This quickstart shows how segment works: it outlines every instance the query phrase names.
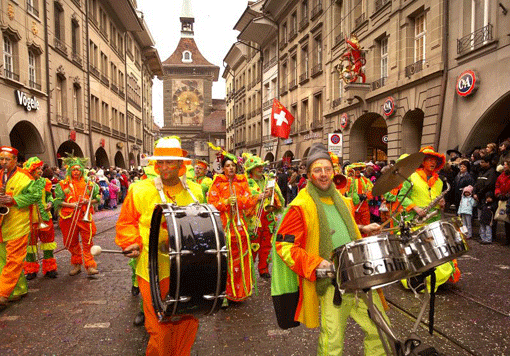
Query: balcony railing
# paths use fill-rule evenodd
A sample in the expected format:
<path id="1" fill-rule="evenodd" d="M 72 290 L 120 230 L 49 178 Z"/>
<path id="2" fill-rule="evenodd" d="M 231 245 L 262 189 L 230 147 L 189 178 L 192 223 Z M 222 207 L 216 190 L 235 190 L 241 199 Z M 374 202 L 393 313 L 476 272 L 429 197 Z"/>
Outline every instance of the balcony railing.
<path id="1" fill-rule="evenodd" d="M 342 98 L 338 98 L 334 99 L 332 103 L 332 107 L 335 108 L 341 104 L 342 100 Z"/>
<path id="2" fill-rule="evenodd" d="M 289 87 L 289 91 L 291 91 L 295 89 L 295 87 L 296 89 L 298 85 L 297 83 L 297 79 L 294 79 L 290 81 Z"/>
<path id="3" fill-rule="evenodd" d="M 382 87 L 386 84 L 386 77 L 382 77 L 376 81 L 372 82 L 372 90 L 376 90 Z"/>
<path id="4" fill-rule="evenodd" d="M 249 120 L 252 116 L 251 112 L 249 112 L 246 114 L 246 118 Z"/>
<path id="5" fill-rule="evenodd" d="M 322 73 L 322 65 L 323 64 L 319 63 L 315 65 L 314 65 L 311 70 L 311 76 L 314 77 L 319 74 Z"/>
<path id="6" fill-rule="evenodd" d="M 297 37 L 297 30 L 295 29 L 290 29 L 289 34 L 289 42 L 293 40 L 293 39 Z"/>
<path id="7" fill-rule="evenodd" d="M 374 12 L 377 12 L 379 10 L 385 5 L 389 2 L 391 1 L 387 0 L 376 0 L 375 3 L 375 8 Z"/>
<path id="8" fill-rule="evenodd" d="M 272 58 L 269 61 L 264 64 L 263 68 L 264 72 L 266 71 L 277 63 L 277 58 L 276 56 Z"/>
<path id="9" fill-rule="evenodd" d="M 312 10 L 311 15 L 311 19 L 312 21 L 316 19 L 322 12 L 323 11 L 322 7 L 322 3 L 323 2 L 319 1 L 318 2 L 314 8 Z"/>
<path id="10" fill-rule="evenodd" d="M 29 86 L 32 88 L 39 90 L 41 90 L 41 84 L 39 84 L 32 80 L 29 80 Z"/>
<path id="11" fill-rule="evenodd" d="M 308 82 L 309 77 L 308 70 L 304 71 L 301 75 L 300 73 L 299 80 L 299 84 L 302 84 L 306 82 L 307 80 Z"/>
<path id="12" fill-rule="evenodd" d="M 131 135 L 128 135 L 128 140 L 131 142 L 135 142 L 135 137 Z"/>
<path id="13" fill-rule="evenodd" d="M 97 18 L 93 17 L 95 16 L 90 16 L 89 19 L 92 24 L 95 25 L 96 29 L 98 26 L 98 22 Z"/>
<path id="14" fill-rule="evenodd" d="M 136 142 L 138 145 L 142 145 L 142 143 L 143 143 L 141 139 L 137 138 L 136 141 Z"/>
<path id="15" fill-rule="evenodd" d="M 480 47 L 488 42 L 493 40 L 493 25 L 489 24 L 472 33 L 457 40 L 457 54 L 462 54 Z"/>
<path id="16" fill-rule="evenodd" d="M 62 52 L 63 54 L 67 55 L 67 48 L 64 42 L 60 39 L 55 37 L 54 40 L 54 44 L 55 48 Z"/>
<path id="17" fill-rule="evenodd" d="M 405 76 L 409 78 L 414 74 L 420 72 L 423 68 L 423 60 L 419 60 L 419 61 L 405 67 Z"/>
<path id="18" fill-rule="evenodd" d="M 284 85 L 280 87 L 279 93 L 280 95 L 284 95 L 288 92 L 287 87 L 288 86 Z"/>
<path id="19" fill-rule="evenodd" d="M 90 73 L 97 77 L 99 80 L 100 78 L 100 73 L 98 69 L 92 64 L 91 65 L 90 63 L 89 68 Z"/>
<path id="20" fill-rule="evenodd" d="M 362 24 L 365 20 L 366 18 L 366 14 L 364 13 L 362 13 L 359 17 L 355 19 L 355 22 L 354 27 L 356 28 Z"/>
<path id="21" fill-rule="evenodd" d="M 37 17 L 39 17 L 39 10 L 32 5 L 34 4 L 30 4 L 27 0 L 27 12 L 31 13 L 32 14 Z"/>
<path id="22" fill-rule="evenodd" d="M 81 56 L 77 53 L 76 52 L 72 52 L 72 58 L 73 62 L 77 63 L 78 65 L 82 66 L 82 60 Z"/>
<path id="23" fill-rule="evenodd" d="M 245 146 L 245 141 L 239 141 L 235 143 L 235 147 L 237 148 Z"/>
<path id="24" fill-rule="evenodd" d="M 4 69 L 4 76 L 12 80 L 19 81 L 20 77 L 19 78 L 19 74 L 16 73 L 7 69 Z"/>
<path id="25" fill-rule="evenodd" d="M 85 129 L 85 125 L 84 122 L 79 121 L 77 120 L 73 120 L 73 124 L 75 129 L 83 130 Z"/>
<path id="26" fill-rule="evenodd" d="M 119 90 L 116 84 L 112 82 L 110 87 L 112 91 L 114 91 L 116 93 L 120 92 L 119 91 Z"/>
<path id="27" fill-rule="evenodd" d="M 299 30 L 300 31 L 304 30 L 308 25 L 309 24 L 309 20 L 307 16 L 306 17 L 302 17 L 304 18 L 300 21 Z"/>
<path id="28" fill-rule="evenodd" d="M 94 129 L 100 130 L 101 128 L 101 123 L 97 121 L 93 120 L 91 120 L 91 127 Z"/>
<path id="29" fill-rule="evenodd" d="M 271 108 L 271 107 L 273 103 L 273 99 L 268 99 L 270 100 L 265 101 L 262 106 L 263 110 L 267 110 L 267 109 Z"/>
<path id="30" fill-rule="evenodd" d="M 120 87 L 118 93 L 119 96 L 124 99 L 125 98 L 125 94 L 124 89 L 123 87 Z"/>
<path id="31" fill-rule="evenodd" d="M 105 125 L 101 125 L 102 131 L 108 133 L 108 135 L 111 131 L 111 128 L 109 126 Z"/>

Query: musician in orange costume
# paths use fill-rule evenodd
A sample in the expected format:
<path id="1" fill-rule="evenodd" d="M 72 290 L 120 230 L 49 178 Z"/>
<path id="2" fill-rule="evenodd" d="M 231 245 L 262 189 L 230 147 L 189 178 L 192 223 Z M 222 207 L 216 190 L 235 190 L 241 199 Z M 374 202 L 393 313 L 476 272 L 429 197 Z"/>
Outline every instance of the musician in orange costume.
<path id="1" fill-rule="evenodd" d="M 55 191 L 55 208 L 60 209 L 59 216 L 59 225 L 62 232 L 64 246 L 68 249 L 71 254 L 71 261 L 72 267 L 68 274 L 74 276 L 81 272 L 81 265 L 84 263 L 88 275 L 98 274 L 97 265 L 90 251 L 93 244 L 93 237 L 97 230 L 95 223 L 92 219 L 93 208 L 90 204 L 90 212 L 87 217 L 91 222 L 84 221 L 86 211 L 89 204 L 89 199 L 92 199 L 91 205 L 100 201 L 99 185 L 84 179 L 85 162 L 89 159 L 69 156 L 63 160 L 64 165 L 66 168 L 66 177 L 57 184 Z M 79 235 L 81 235 L 82 248 L 80 246 Z"/>
<path id="2" fill-rule="evenodd" d="M 179 206 L 183 206 L 193 203 L 196 199 L 199 203 L 203 202 L 202 188 L 197 184 L 186 180 L 185 176 L 187 159 L 187 152 L 181 148 L 180 140 L 176 135 L 159 139 L 154 150 L 154 156 L 149 157 L 149 161 L 155 161 L 154 169 L 157 176 L 148 177 L 130 186 L 116 225 L 116 242 L 123 250 L 128 258 L 136 258 L 136 275 L 143 301 L 145 320 L 145 327 L 150 336 L 146 351 L 146 356 L 162 356 L 171 355 L 180 356 L 189 355 L 198 329 L 199 321 L 192 315 L 181 315 L 171 322 L 159 323 L 152 303 L 149 270 L 149 237 L 151 221 L 155 204 L 166 203 L 174 203 Z M 161 296 L 164 300 L 170 288 L 170 261 L 167 254 L 166 258 L 158 257 L 159 284 Z M 163 244 L 168 243 L 168 233 L 166 229 L 160 229 L 159 242 Z"/>
<path id="3" fill-rule="evenodd" d="M 220 213 L 229 250 L 226 294 L 228 299 L 234 301 L 242 301 L 251 295 L 254 286 L 253 265 L 250 240 L 247 228 L 246 218 L 247 212 L 254 213 L 254 208 L 257 203 L 257 198 L 253 197 L 250 190 L 246 176 L 235 174 L 237 169 L 235 156 L 224 152 L 224 156 L 221 163 L 225 174 L 217 175 L 213 181 L 208 196 L 208 203 L 214 205 Z"/>
<path id="4" fill-rule="evenodd" d="M 346 190 L 346 196 L 351 198 L 355 206 L 355 219 L 357 224 L 364 225 L 370 224 L 370 214 L 368 202 L 373 198 L 372 191 L 373 184 L 368 178 L 364 177 L 361 173 L 366 166 L 364 163 L 354 163 L 349 166 L 354 172 L 354 176 L 348 179 Z"/>

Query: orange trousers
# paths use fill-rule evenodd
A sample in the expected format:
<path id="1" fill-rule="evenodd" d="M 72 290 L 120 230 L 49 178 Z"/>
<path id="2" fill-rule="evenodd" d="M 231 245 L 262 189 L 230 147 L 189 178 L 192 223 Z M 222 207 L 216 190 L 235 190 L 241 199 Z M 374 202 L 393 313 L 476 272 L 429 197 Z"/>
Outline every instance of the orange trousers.
<path id="1" fill-rule="evenodd" d="M 24 283 L 24 289 L 26 294 L 26 280 L 23 273 L 23 261 L 27 252 L 28 238 L 28 234 L 19 238 L 5 242 L 0 242 L 0 296 L 9 297 L 13 292 L 18 283 Z"/>
<path id="2" fill-rule="evenodd" d="M 137 277 L 139 286 L 143 301 L 143 306 L 145 317 L 145 327 L 150 336 L 147 346 L 146 353 L 147 356 L 189 356 L 193 345 L 198 328 L 199 322 L 193 315 L 185 315 L 177 322 L 160 323 L 156 317 L 152 302 L 149 282 L 138 276 Z M 169 288 L 169 277 L 160 281 L 160 285 L 161 297 L 163 298 L 167 295 Z"/>
<path id="3" fill-rule="evenodd" d="M 77 223 L 72 236 L 68 236 L 71 228 L 72 218 L 64 219 L 60 218 L 59 223 L 62 233 L 64 246 L 68 249 L 71 254 L 71 264 L 84 264 L 86 268 L 93 267 L 98 267 L 90 251 L 93 244 L 93 237 L 96 233 L 97 229 L 93 220 L 91 223 L 83 222 L 80 217 Z M 80 246 L 79 235 L 81 235 L 81 241 L 83 249 Z"/>

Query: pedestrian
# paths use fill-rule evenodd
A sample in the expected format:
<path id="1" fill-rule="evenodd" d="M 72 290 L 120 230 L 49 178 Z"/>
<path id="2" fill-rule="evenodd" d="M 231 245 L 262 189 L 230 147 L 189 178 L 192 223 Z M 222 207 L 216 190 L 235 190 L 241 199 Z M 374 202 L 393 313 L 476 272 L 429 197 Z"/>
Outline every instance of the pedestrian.
<path id="1" fill-rule="evenodd" d="M 486 194 L 490 192 L 494 193 L 495 189 L 495 185 L 497 178 L 497 174 L 494 167 L 492 166 L 490 157 L 485 156 L 480 159 L 480 167 L 479 174 L 475 182 L 473 193 L 473 198 L 477 201 L 478 209 L 478 215 L 480 218 L 481 209 L 485 200 Z"/>
<path id="2" fill-rule="evenodd" d="M 510 158 L 505 160 L 503 164 L 503 171 L 497 179 L 495 186 L 495 196 L 497 200 L 502 201 L 506 201 L 507 213 L 508 216 L 508 213 L 510 201 Z M 506 244 L 509 245 L 510 243 L 510 223 L 504 221 L 505 230 Z"/>
<path id="3" fill-rule="evenodd" d="M 492 244 L 492 227 L 494 219 L 494 215 L 497 206 L 495 201 L 493 191 L 485 193 L 484 200 L 481 204 L 480 214 L 479 216 L 480 228 L 479 232 L 481 240 L 481 244 Z"/>
<path id="4" fill-rule="evenodd" d="M 470 239 L 472 238 L 472 221 L 473 209 L 477 203 L 472 196 L 473 186 L 469 185 L 464 187 L 462 193 L 462 197 L 459 203 L 459 207 L 457 213 L 461 217 L 463 225 L 467 228 L 467 238 Z"/>
<path id="5" fill-rule="evenodd" d="M 501 172 L 505 169 L 503 169 L 503 165 L 505 161 L 510 160 L 510 139 L 506 139 L 500 144 L 499 149 L 499 157 L 497 167 L 497 172 Z"/>
<path id="6" fill-rule="evenodd" d="M 194 168 L 195 174 L 194 181 L 202 186 L 204 197 L 207 197 L 207 194 L 212 184 L 212 179 L 207 176 L 206 173 L 208 170 L 208 164 L 206 161 L 200 160 L 196 160 Z"/>
<path id="7" fill-rule="evenodd" d="M 497 151 L 498 147 L 497 147 L 496 143 L 488 143 L 485 152 L 487 157 L 489 158 L 492 165 L 496 166 L 498 162 L 499 158 Z"/>
<path id="8" fill-rule="evenodd" d="M 99 273 L 97 269 L 97 264 L 90 252 L 97 229 L 92 217 L 93 207 L 91 204 L 88 216 L 85 216 L 89 202 L 93 204 L 99 201 L 100 197 L 99 188 L 97 184 L 84 180 L 85 170 L 85 164 L 89 158 L 83 158 L 68 156 L 63 161 L 66 167 L 67 175 L 65 179 L 60 181 L 56 188 L 54 205 L 59 211 L 59 225 L 62 232 L 64 245 L 67 250 L 71 253 L 71 263 L 72 267 L 68 274 L 73 277 L 81 272 L 81 265 L 84 264 L 88 275 L 94 275 Z M 80 245 L 80 236 L 81 238 L 81 248 Z"/>
<path id="9" fill-rule="evenodd" d="M 25 162 L 23 167 L 31 176 L 33 180 L 29 189 L 38 194 L 38 199 L 31 209 L 31 229 L 29 237 L 29 243 L 24 265 L 24 272 L 27 280 L 35 279 L 40 268 L 38 257 L 38 244 L 40 241 L 40 246 L 43 253 L 42 260 L 42 269 L 43 275 L 49 278 L 57 278 L 57 263 L 53 253 L 56 248 L 54 227 L 51 214 L 49 212 L 53 206 L 52 183 L 46 178 L 42 177 L 42 170 L 43 162 L 37 157 L 31 157 Z"/>
<path id="10" fill-rule="evenodd" d="M 117 199 L 120 188 L 118 187 L 118 183 L 116 179 L 114 177 L 110 182 L 108 187 L 109 193 L 109 208 L 113 210 L 117 208 Z"/>
<path id="11" fill-rule="evenodd" d="M 33 179 L 23 170 L 18 167 L 18 150 L 8 146 L 0 146 L 0 164 L 2 168 L 0 172 L 0 209 L 5 214 L 0 217 L 1 224 L 0 245 L 0 307 L 5 307 L 11 301 L 19 300 L 28 293 L 28 286 L 23 271 L 23 261 L 27 253 L 28 237 L 30 230 L 30 206 L 38 201 L 38 194 L 28 189 Z"/>
<path id="12" fill-rule="evenodd" d="M 159 176 L 142 180 L 135 184 L 129 189 L 116 225 L 116 243 L 121 247 L 128 258 L 137 258 L 136 269 L 137 280 L 143 301 L 146 329 L 150 336 L 145 354 L 149 356 L 164 355 L 189 355 L 194 342 L 199 323 L 198 319 L 191 315 L 180 315 L 170 322 L 160 323 L 153 307 L 150 288 L 148 251 L 150 227 L 154 204 L 171 202 L 179 206 L 185 206 L 194 202 L 193 195 L 200 204 L 204 201 L 201 187 L 193 182 L 186 182 L 180 178 L 186 174 L 185 164 L 187 152 L 181 148 L 180 139 L 176 136 L 160 138 L 154 149 L 154 156 L 149 158 L 156 162 L 154 167 Z M 167 296 L 170 286 L 170 259 L 159 258 L 159 286 L 162 299 Z"/>
<path id="13" fill-rule="evenodd" d="M 218 209 L 222 222 L 229 252 L 226 293 L 228 300 L 237 302 L 242 301 L 249 297 L 253 292 L 255 281 L 252 274 L 253 268 L 252 252 L 246 220 L 249 213 L 253 213 L 257 200 L 251 193 L 246 175 L 236 174 L 237 168 L 237 158 L 233 155 L 225 152 L 221 162 L 224 173 L 216 176 L 209 191 L 207 201 Z"/>
<path id="14" fill-rule="evenodd" d="M 277 179 L 277 183 L 283 196 L 285 200 L 285 206 L 287 205 L 288 201 L 288 178 L 287 174 L 283 168 L 279 168 L 278 170 Z"/>
<path id="15" fill-rule="evenodd" d="M 456 207 L 459 207 L 460 201 L 463 194 L 463 189 L 467 186 L 473 186 L 475 183 L 475 181 L 469 172 L 470 170 L 470 164 L 468 160 L 463 160 L 458 164 L 459 172 L 456 176 L 452 185 L 451 190 L 455 192 L 455 199 L 454 203 Z"/>
<path id="16" fill-rule="evenodd" d="M 307 160 L 307 170 L 309 181 L 305 189 L 301 190 L 284 215 L 277 233 L 274 247 L 272 292 L 275 308 L 279 323 L 297 326 L 299 321 L 309 328 L 320 327 L 320 332 L 317 355 L 342 355 L 344 336 L 349 315 L 361 326 L 365 334 L 364 347 L 366 356 L 386 355 L 375 324 L 369 317 L 367 305 L 353 293 L 343 293 L 340 305 L 334 297 L 339 291 L 328 278 L 316 279 L 316 269 L 327 269 L 332 267 L 331 256 L 335 249 L 357 239 L 361 239 L 361 233 L 370 234 L 381 230 L 378 224 L 357 225 L 353 218 L 354 210 L 351 200 L 340 195 L 333 183 L 333 164 L 325 147 L 321 144 L 312 144 Z M 297 275 L 295 293 L 283 294 L 281 290 L 282 285 L 294 280 L 288 273 Z M 373 296 L 374 303 L 383 315 L 385 315 L 380 299 L 374 291 Z M 289 303 L 289 297 L 295 296 L 294 303 Z M 285 321 L 284 313 L 291 319 Z M 280 279 L 287 273 L 285 280 Z M 321 316 L 319 324 L 319 308 Z"/>

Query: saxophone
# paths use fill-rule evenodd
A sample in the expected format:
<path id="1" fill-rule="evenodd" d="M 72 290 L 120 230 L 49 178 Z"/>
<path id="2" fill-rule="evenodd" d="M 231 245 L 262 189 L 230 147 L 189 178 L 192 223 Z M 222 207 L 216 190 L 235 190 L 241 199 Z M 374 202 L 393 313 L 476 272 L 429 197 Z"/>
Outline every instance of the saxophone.
<path id="1" fill-rule="evenodd" d="M 6 167 L 4 167 L 4 174 L 2 178 L 2 186 L 0 189 L 0 195 L 5 195 L 7 180 L 8 180 L 8 176 L 6 171 Z M 4 216 L 8 214 L 9 212 L 9 207 L 5 205 L 1 204 L 0 205 L 0 227 L 2 223 Z"/>
<path id="2" fill-rule="evenodd" d="M 446 181 L 447 188 L 439 195 L 433 200 L 430 202 L 428 206 L 424 208 L 425 213 L 426 211 L 426 216 L 422 217 L 418 215 L 414 218 L 413 222 L 417 224 L 422 224 L 429 220 L 431 218 L 435 216 L 439 213 L 439 209 L 429 213 L 430 210 L 436 206 L 441 199 L 443 199 L 450 189 L 450 184 Z"/>

